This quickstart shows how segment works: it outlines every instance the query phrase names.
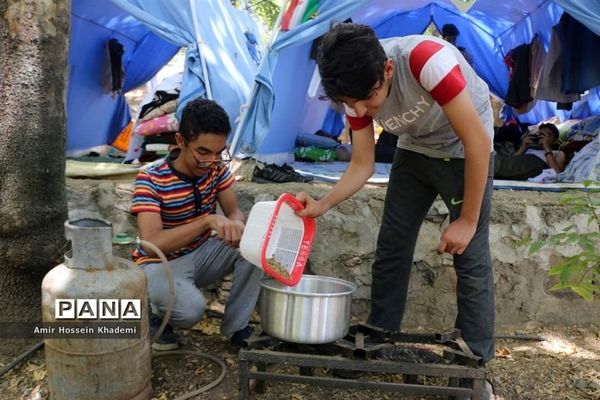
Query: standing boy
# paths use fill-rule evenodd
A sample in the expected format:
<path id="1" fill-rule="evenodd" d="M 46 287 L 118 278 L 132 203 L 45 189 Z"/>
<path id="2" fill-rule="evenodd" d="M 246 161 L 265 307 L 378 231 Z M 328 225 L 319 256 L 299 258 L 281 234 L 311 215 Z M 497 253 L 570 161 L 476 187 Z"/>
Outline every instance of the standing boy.
<path id="1" fill-rule="evenodd" d="M 398 147 L 391 170 L 374 264 L 372 268 L 372 305 L 368 323 L 390 330 L 399 330 L 405 307 L 410 273 L 417 236 L 422 222 L 438 193 L 449 208 L 451 222 L 442 234 L 437 251 L 452 253 L 457 276 L 458 315 L 456 323 L 470 349 L 485 362 L 494 357 L 494 286 L 488 238 L 488 227 L 492 186 L 490 155 L 492 151 L 493 123 L 488 87 L 475 73 L 457 48 L 438 38 L 418 35 L 379 41 L 370 27 L 356 24 L 338 24 L 324 37 L 317 61 L 325 93 L 330 100 L 345 104 L 347 117 L 353 132 L 353 152 L 351 162 L 341 179 L 323 199 L 316 200 L 302 192 L 297 196 L 307 207 L 298 215 L 315 217 L 321 215 L 360 189 L 374 171 L 374 144 L 373 119 L 387 131 L 398 136 Z"/>

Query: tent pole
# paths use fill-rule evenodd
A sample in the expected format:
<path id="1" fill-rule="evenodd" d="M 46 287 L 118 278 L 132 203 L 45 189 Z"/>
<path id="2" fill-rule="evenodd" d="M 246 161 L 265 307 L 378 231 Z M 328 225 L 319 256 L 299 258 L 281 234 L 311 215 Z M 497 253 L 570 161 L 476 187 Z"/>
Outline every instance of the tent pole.
<path id="1" fill-rule="evenodd" d="M 196 8 L 196 4 L 195 0 L 189 0 L 190 8 L 192 15 L 193 20 L 195 37 L 198 48 L 204 79 L 204 84 L 207 96 L 208 99 L 213 100 L 213 96 L 206 62 L 205 57 L 202 50 L 205 46 L 203 42 L 198 24 L 198 17 Z"/>
<path id="2" fill-rule="evenodd" d="M 256 80 L 254 80 L 253 87 L 246 103 L 241 106 L 240 114 L 232 142 L 230 148 L 235 149 L 240 139 L 242 125 L 247 116 L 250 103 L 256 94 L 258 87 Z M 272 29 L 269 45 L 265 52 L 261 61 L 261 65 L 269 52 L 273 44 L 276 40 L 280 31 L 279 26 L 284 13 L 286 10 L 290 0 L 284 0 L 277 18 Z M 235 157 L 235 153 L 231 155 Z"/>

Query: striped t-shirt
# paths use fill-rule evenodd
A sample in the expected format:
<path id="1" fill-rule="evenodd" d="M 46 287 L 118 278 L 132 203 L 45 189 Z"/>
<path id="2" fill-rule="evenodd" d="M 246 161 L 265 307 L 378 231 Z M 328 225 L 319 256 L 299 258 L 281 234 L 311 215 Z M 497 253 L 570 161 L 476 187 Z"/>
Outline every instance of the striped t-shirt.
<path id="1" fill-rule="evenodd" d="M 153 212 L 160 213 L 164 229 L 169 229 L 192 222 L 204 216 L 215 213 L 217 205 L 217 193 L 230 187 L 235 180 L 225 165 L 214 165 L 204 176 L 194 178 L 188 177 L 180 173 L 173 168 L 171 159 L 167 157 L 162 161 L 138 173 L 135 184 L 131 212 L 134 216 L 142 212 Z M 207 240 L 210 235 L 210 229 L 195 238 L 188 246 L 166 255 L 169 260 L 177 258 L 194 250 Z M 150 258 L 141 248 L 137 248 L 132 255 L 137 264 L 152 262 L 160 262 L 159 258 Z"/>

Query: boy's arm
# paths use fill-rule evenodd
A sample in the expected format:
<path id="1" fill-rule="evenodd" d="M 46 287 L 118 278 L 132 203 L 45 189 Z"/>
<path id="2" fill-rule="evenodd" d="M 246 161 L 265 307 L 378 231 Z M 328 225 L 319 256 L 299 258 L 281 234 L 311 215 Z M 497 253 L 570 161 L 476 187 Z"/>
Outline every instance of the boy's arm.
<path id="1" fill-rule="evenodd" d="M 305 209 L 297 213 L 300 216 L 318 217 L 326 212 L 330 209 L 351 196 L 360 189 L 374 172 L 374 131 L 372 123 L 359 130 L 353 131 L 353 139 L 351 160 L 348 167 L 339 181 L 325 197 L 317 201 L 304 192 L 300 192 L 296 197 L 305 204 Z"/>
<path id="2" fill-rule="evenodd" d="M 173 252 L 185 247 L 201 234 L 211 228 L 211 223 L 215 216 L 211 215 L 204 216 L 197 220 L 171 229 L 163 229 L 160 213 L 154 212 L 141 212 L 137 214 L 137 221 L 139 236 L 142 240 L 146 240 L 158 246 L 161 251 L 166 254 Z M 150 249 L 142 246 L 145 252 L 150 255 L 156 255 Z"/>
<path id="3" fill-rule="evenodd" d="M 464 89 L 461 93 L 442 107 L 454 131 L 463 143 L 465 151 L 465 168 L 463 201 L 461 208 L 460 217 L 448 226 L 442 236 L 438 252 L 448 252 L 452 254 L 462 254 L 475 234 L 488 175 L 490 152 L 490 140 L 466 89 Z"/>
<path id="4" fill-rule="evenodd" d="M 220 218 L 214 226 L 213 228 L 216 232 L 218 237 L 226 242 L 233 247 L 238 247 L 245 227 L 246 218 L 244 214 L 239 208 L 236 195 L 233 189 L 233 177 L 230 182 L 228 177 L 228 186 L 217 193 L 217 200 L 225 216 L 226 217 L 218 216 Z"/>
<path id="5" fill-rule="evenodd" d="M 243 212 L 239 208 L 236 195 L 231 185 L 230 187 L 217 193 L 217 198 L 220 206 L 223 211 L 224 215 L 230 220 L 239 224 L 243 229 L 246 218 Z"/>
<path id="6" fill-rule="evenodd" d="M 548 150 L 545 155 L 548 166 L 554 170 L 555 172 L 559 173 L 563 171 L 565 167 L 565 159 L 566 157 L 563 151 L 557 151 L 556 154 L 551 150 Z"/>

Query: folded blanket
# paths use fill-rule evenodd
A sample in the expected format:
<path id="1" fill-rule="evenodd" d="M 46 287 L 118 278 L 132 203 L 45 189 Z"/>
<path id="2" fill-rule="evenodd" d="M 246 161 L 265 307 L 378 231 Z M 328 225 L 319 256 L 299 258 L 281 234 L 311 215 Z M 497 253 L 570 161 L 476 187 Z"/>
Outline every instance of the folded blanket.
<path id="1" fill-rule="evenodd" d="M 179 124 L 176 118 L 174 112 L 170 114 L 164 115 L 141 123 L 135 128 L 134 133 L 140 135 L 144 136 L 155 135 L 168 132 L 173 132 L 179 130 Z"/>
<path id="2" fill-rule="evenodd" d="M 146 114 L 155 109 L 168 102 L 173 100 L 177 100 L 179 96 L 179 89 L 175 89 L 171 90 L 157 90 L 154 94 L 152 100 L 142 106 L 139 114 L 139 118 L 142 118 L 146 116 Z M 161 83 L 159 86 L 163 84 Z"/>
<path id="3" fill-rule="evenodd" d="M 178 99 L 174 99 L 155 108 L 150 111 L 140 119 L 143 121 L 148 121 L 166 114 L 174 113 L 176 111 Z"/>

